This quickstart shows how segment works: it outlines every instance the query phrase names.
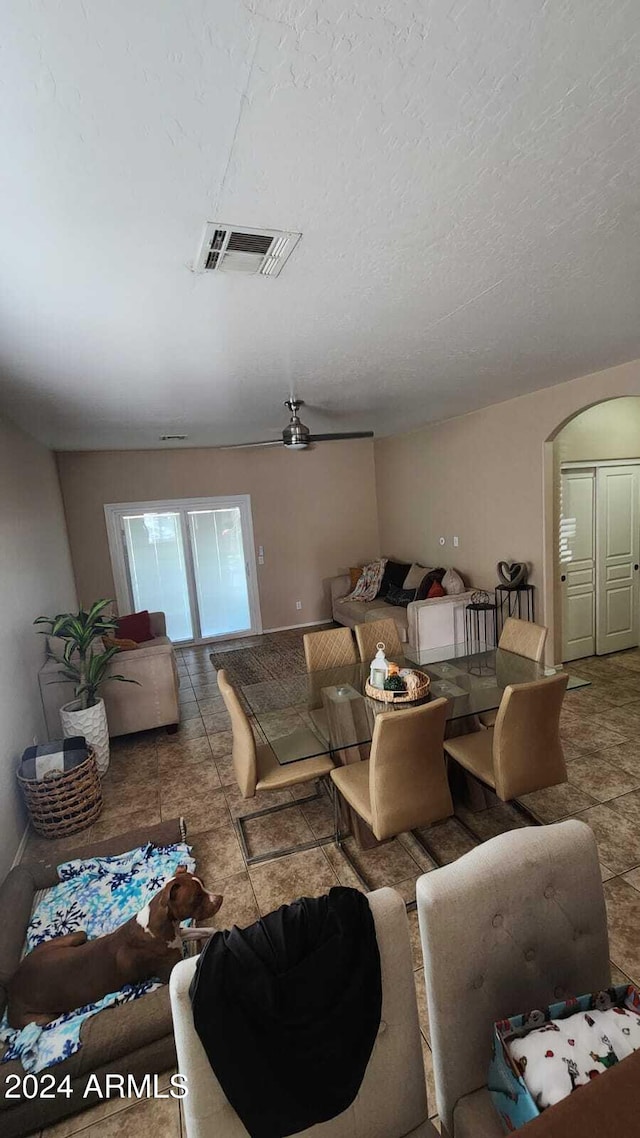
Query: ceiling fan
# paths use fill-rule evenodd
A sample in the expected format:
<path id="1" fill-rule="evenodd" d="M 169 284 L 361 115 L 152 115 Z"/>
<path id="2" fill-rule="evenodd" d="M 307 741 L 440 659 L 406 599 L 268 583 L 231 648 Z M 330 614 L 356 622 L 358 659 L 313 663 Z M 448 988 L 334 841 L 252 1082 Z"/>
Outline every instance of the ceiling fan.
<path id="1" fill-rule="evenodd" d="M 289 409 L 291 416 L 289 424 L 282 430 L 282 440 L 269 440 L 252 443 L 228 444 L 220 449 L 235 449 L 253 447 L 277 446 L 284 445 L 287 449 L 298 450 L 306 449 L 312 443 L 323 441 L 369 438 L 374 436 L 374 431 L 335 433 L 326 433 L 312 434 L 307 426 L 302 423 L 298 415 L 299 408 L 304 406 L 304 400 L 292 398 L 284 401 L 283 405 Z"/>

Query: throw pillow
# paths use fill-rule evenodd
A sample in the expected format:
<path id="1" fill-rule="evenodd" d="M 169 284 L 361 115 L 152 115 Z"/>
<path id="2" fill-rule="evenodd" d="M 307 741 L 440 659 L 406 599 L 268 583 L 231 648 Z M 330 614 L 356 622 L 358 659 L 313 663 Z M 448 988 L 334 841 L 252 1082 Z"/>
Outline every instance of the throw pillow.
<path id="1" fill-rule="evenodd" d="M 101 638 L 105 649 L 116 647 L 123 651 L 128 651 L 137 649 L 138 643 L 132 639 L 122 638 L 106 635 Z"/>
<path id="2" fill-rule="evenodd" d="M 355 588 L 359 580 L 362 573 L 362 565 L 357 567 L 350 567 L 348 572 L 350 577 L 350 587 L 352 591 Z"/>
<path id="3" fill-rule="evenodd" d="M 399 588 L 404 587 L 404 581 L 411 567 L 409 563 L 399 563 L 391 560 L 387 560 L 382 580 L 379 589 L 378 596 L 382 598 L 386 598 L 388 588 L 392 584 Z"/>
<path id="4" fill-rule="evenodd" d="M 423 600 L 427 598 L 431 586 L 435 581 L 442 582 L 446 572 L 444 568 L 435 568 L 428 571 L 423 578 L 416 592 L 416 600 Z"/>
<path id="5" fill-rule="evenodd" d="M 409 603 L 415 599 L 416 589 L 405 589 L 401 588 L 391 583 L 385 598 L 385 603 L 398 607 L 407 607 Z"/>
<path id="6" fill-rule="evenodd" d="M 418 563 L 413 563 L 403 583 L 403 588 L 408 589 L 417 589 L 421 582 L 425 574 L 429 571 L 427 567 L 422 566 Z"/>
<path id="7" fill-rule="evenodd" d="M 442 584 L 447 595 L 459 595 L 467 591 L 463 579 L 456 570 L 451 568 L 447 570 L 442 580 Z"/>
<path id="8" fill-rule="evenodd" d="M 127 615 L 118 619 L 117 639 L 128 639 L 140 643 L 154 639 L 151 627 L 149 610 L 142 610 L 144 611 Z"/>
<path id="9" fill-rule="evenodd" d="M 427 594 L 427 599 L 431 599 L 439 597 L 442 597 L 446 595 L 445 590 L 440 582 L 434 581 L 431 586 Z"/>
<path id="10" fill-rule="evenodd" d="M 378 593 L 385 569 L 387 559 L 384 558 L 364 566 L 360 577 L 353 591 L 343 600 L 351 600 L 370 601 L 375 599 Z"/>

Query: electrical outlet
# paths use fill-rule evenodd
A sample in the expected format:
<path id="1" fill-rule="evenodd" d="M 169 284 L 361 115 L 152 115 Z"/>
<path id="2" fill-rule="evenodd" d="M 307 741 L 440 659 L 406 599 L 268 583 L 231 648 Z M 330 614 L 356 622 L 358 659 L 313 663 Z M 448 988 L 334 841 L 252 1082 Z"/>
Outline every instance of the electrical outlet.
<path id="1" fill-rule="evenodd" d="M 444 546 L 446 544 L 446 540 L 445 537 L 440 537 L 439 540 L 439 544 L 440 546 Z"/>
<path id="2" fill-rule="evenodd" d="M 454 536 L 453 539 L 453 545 L 456 549 L 459 545 L 459 540 L 458 536 Z"/>
<path id="3" fill-rule="evenodd" d="M 261 544 L 258 548 L 258 563 L 263 566 L 264 563 L 264 549 Z"/>
<path id="4" fill-rule="evenodd" d="M 296 608 L 297 610 L 301 610 L 302 608 L 302 603 L 299 599 L 297 602 L 296 600 Z"/>

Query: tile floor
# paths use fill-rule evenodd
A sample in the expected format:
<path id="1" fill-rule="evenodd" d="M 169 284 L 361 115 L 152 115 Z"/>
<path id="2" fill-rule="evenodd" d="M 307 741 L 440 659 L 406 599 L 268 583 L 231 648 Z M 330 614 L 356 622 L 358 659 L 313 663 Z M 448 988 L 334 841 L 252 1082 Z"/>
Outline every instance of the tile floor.
<path id="1" fill-rule="evenodd" d="M 258 802 L 243 803 L 232 772 L 228 718 L 217 689 L 209 648 L 195 647 L 178 651 L 182 721 L 176 736 L 159 731 L 113 741 L 110 770 L 104 780 L 105 806 L 99 821 L 81 837 L 85 843 L 143 824 L 184 814 L 201 874 L 209 887 L 225 895 L 216 926 L 245 925 L 279 905 L 304 894 L 319 894 L 336 884 L 359 885 L 346 862 L 332 844 L 246 868 L 232 821 L 240 812 L 256 810 Z M 591 658 L 571 665 L 571 671 L 592 681 L 589 688 L 567 694 L 561 722 L 569 775 L 566 785 L 529 796 L 525 802 L 545 823 L 576 816 L 590 824 L 598 841 L 608 914 L 614 980 L 640 979 L 640 650 L 633 650 L 604 658 Z M 83 1131 L 87 1138 L 114 1138 L 135 1131 L 139 1138 L 181 1135 L 181 1120 L 178 1102 L 170 1100 L 103 1105 L 42 1132 L 42 1138 L 60 1138 Z M 366 854 L 353 850 L 374 886 L 394 885 L 406 899 L 414 897 L 416 878 L 434 865 L 409 833 Z M 319 801 L 250 823 L 250 846 L 254 853 L 330 833 L 331 815 L 328 802 Z M 216 654 L 228 654 L 232 670 L 234 651 L 255 648 L 260 659 L 276 665 L 283 655 L 300 659 L 300 633 L 287 632 L 216 645 Z M 434 1109 L 429 1031 L 416 913 L 409 915 L 430 1105 Z M 473 845 L 471 838 L 453 819 L 429 829 L 430 841 L 444 863 L 456 859 Z M 500 804 L 480 814 L 464 815 L 482 840 L 524 823 L 523 818 L 507 805 Z M 25 860 L 51 852 L 51 844 L 34 837 L 28 843 Z M 274 714 L 297 715 L 295 704 Z"/>

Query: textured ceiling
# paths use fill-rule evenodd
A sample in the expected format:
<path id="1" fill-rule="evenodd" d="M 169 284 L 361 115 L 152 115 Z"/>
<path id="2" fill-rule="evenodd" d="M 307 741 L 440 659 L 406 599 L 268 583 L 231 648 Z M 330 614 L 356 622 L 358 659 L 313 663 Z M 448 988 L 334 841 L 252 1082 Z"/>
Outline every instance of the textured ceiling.
<path id="1" fill-rule="evenodd" d="M 4 409 L 38 437 L 58 448 L 157 446 L 161 431 L 186 431 L 191 446 L 274 437 L 287 418 L 280 402 L 293 390 L 311 405 L 303 417 L 313 429 L 374 429 L 379 435 L 404 430 L 639 356 L 640 15 L 637 0 L 244 0 L 0 0 L 1 192 L 0 398 Z M 190 271 L 206 220 L 302 231 L 304 237 L 278 280 Z"/>

